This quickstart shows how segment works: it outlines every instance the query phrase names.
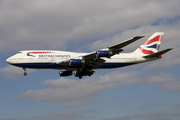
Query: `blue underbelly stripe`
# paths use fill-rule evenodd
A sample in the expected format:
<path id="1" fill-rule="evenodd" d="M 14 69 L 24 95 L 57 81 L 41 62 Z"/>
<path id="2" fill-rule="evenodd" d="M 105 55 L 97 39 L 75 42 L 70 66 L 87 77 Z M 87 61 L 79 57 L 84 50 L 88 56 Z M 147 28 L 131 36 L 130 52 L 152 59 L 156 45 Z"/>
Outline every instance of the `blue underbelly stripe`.
<path id="1" fill-rule="evenodd" d="M 40 69 L 59 69 L 74 68 L 80 68 L 83 66 L 65 66 L 59 65 L 55 63 L 18 63 L 16 64 L 12 64 L 12 65 L 25 68 L 32 68 L 37 69 L 35 68 Z M 104 63 L 99 66 L 96 68 L 115 68 L 122 67 L 135 64 L 136 63 Z"/>

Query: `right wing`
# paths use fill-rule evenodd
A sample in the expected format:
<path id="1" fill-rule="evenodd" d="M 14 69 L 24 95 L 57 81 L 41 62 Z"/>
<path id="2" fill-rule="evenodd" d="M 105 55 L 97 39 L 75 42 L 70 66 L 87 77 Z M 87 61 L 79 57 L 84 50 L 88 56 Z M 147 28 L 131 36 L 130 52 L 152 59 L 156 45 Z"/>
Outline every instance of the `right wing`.
<path id="1" fill-rule="evenodd" d="M 108 47 L 109 50 L 115 52 L 120 50 L 120 52 L 124 50 L 120 49 L 140 39 L 144 37 L 145 37 L 146 34 L 142 34 L 144 35 L 137 36 L 130 39 L 122 42 L 118 44 Z"/>
<path id="2" fill-rule="evenodd" d="M 130 39 L 122 42 L 118 44 L 108 47 L 104 49 L 101 49 L 85 55 L 76 57 L 77 58 L 72 58 L 68 60 L 62 61 L 57 61 L 56 64 L 65 65 L 69 65 L 74 59 L 74 61 L 78 61 L 80 64 L 84 64 L 92 68 L 95 68 L 99 66 L 100 65 L 105 62 L 105 60 L 101 58 L 105 57 L 109 58 L 114 55 L 117 54 L 118 54 L 124 50 L 120 49 L 140 39 L 141 38 L 145 37 L 145 33 L 144 35 L 137 36 Z"/>

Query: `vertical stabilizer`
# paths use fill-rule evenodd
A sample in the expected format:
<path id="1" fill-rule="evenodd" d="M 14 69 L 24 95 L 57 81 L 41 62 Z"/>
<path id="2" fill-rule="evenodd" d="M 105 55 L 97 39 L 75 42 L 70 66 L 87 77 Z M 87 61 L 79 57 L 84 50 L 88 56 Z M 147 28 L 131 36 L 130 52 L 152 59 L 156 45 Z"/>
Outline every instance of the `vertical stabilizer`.
<path id="1" fill-rule="evenodd" d="M 155 32 L 150 38 L 137 49 L 133 52 L 136 54 L 145 55 L 149 55 L 155 53 L 159 51 L 159 49 L 162 39 L 164 33 L 162 32 Z"/>

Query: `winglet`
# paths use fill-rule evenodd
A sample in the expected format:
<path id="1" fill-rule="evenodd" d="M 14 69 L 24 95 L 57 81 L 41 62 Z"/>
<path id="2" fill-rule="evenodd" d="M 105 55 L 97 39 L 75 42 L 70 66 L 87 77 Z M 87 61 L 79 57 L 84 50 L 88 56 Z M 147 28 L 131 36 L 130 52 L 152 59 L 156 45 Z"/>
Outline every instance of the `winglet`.
<path id="1" fill-rule="evenodd" d="M 144 36 L 145 37 L 148 33 L 149 32 L 145 32 L 141 35 L 139 36 Z"/>

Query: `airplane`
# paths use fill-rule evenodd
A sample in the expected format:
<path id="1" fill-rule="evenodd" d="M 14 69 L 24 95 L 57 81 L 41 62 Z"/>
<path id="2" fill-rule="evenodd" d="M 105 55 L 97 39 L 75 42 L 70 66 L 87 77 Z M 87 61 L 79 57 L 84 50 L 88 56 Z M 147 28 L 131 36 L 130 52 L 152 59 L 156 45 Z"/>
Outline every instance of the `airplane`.
<path id="1" fill-rule="evenodd" d="M 10 57 L 6 60 L 6 62 L 12 65 L 23 68 L 24 72 L 24 76 L 26 76 L 27 75 L 26 68 L 37 69 L 56 69 L 60 70 L 59 73 L 60 77 L 71 76 L 74 72 L 74 76 L 79 78 L 80 79 L 84 76 L 89 76 L 93 75 L 96 69 L 107 69 L 123 67 L 150 61 L 155 60 L 161 59 L 162 55 L 169 51 L 173 49 L 174 48 L 170 48 L 160 51 L 159 50 L 159 49 L 162 39 L 164 33 L 162 32 L 155 32 L 151 37 L 138 48 L 133 52 L 129 53 L 120 53 L 124 50 L 122 48 L 146 36 L 144 35 L 139 35 L 115 45 L 89 53 L 80 53 L 64 51 L 44 50 L 28 50 L 20 51 L 16 54 Z"/>

